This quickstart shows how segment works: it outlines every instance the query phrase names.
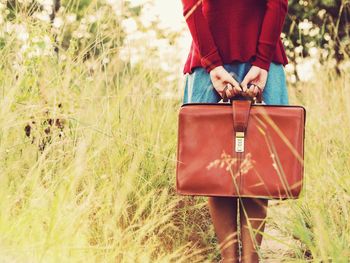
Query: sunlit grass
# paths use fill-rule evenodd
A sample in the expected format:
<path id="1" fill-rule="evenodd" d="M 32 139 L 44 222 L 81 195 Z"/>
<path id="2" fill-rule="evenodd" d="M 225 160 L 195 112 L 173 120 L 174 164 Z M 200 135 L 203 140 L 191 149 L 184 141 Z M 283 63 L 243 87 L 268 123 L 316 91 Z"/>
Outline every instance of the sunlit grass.
<path id="1" fill-rule="evenodd" d="M 304 106 L 307 112 L 305 150 L 305 186 L 301 199 L 281 203 L 277 206 L 272 207 L 270 213 L 270 223 L 280 230 L 287 239 L 293 238 L 297 241 L 286 246 L 288 251 L 286 261 L 293 261 L 297 259 L 301 261 L 308 259 L 317 262 L 325 262 L 331 259 L 335 262 L 347 262 L 350 256 L 349 213 L 350 197 L 349 193 L 350 185 L 350 148 L 349 139 L 350 121 L 349 117 L 350 109 L 347 100 L 350 94 L 349 80 L 350 76 L 349 71 L 345 71 L 342 76 L 338 76 L 330 69 L 325 67 L 316 73 L 318 78 L 307 83 L 299 84 L 300 94 L 291 93 L 292 104 L 300 104 Z M 280 258 L 280 255 L 276 254 L 272 258 Z M 285 242 L 286 238 L 280 240 Z"/>
<path id="2" fill-rule="evenodd" d="M 59 54 L 29 56 L 25 52 L 18 58 L 23 43 L 15 38 L 8 38 L 0 54 L 2 58 L 0 82 L 1 92 L 1 115 L 0 119 L 1 133 L 1 170 L 0 259 L 13 262 L 60 262 L 69 260 L 75 262 L 186 262 L 189 258 L 200 261 L 202 257 L 187 237 L 191 234 L 184 235 L 182 215 L 176 214 L 181 208 L 181 199 L 173 194 L 175 158 L 176 110 L 179 101 L 160 99 L 162 91 L 154 87 L 155 83 L 169 86 L 162 73 L 139 66 L 133 69 L 127 67 L 121 68 L 118 58 L 110 47 L 110 42 L 102 43 L 97 41 L 112 36 L 113 31 L 96 33 L 97 40 L 77 50 L 74 38 L 67 50 L 59 47 Z M 37 27 L 28 16 L 17 22 L 26 24 L 29 37 L 49 35 L 49 27 Z M 110 57 L 108 67 L 101 63 L 106 54 Z M 101 51 L 99 55 L 93 53 L 98 44 Z M 93 56 L 85 61 L 88 50 Z"/>
<path id="3" fill-rule="evenodd" d="M 36 35 L 40 40 L 23 51 L 23 36 L 18 39 L 15 33 L 6 35 L 0 50 L 0 128 L 0 258 L 3 262 L 202 262 L 220 258 L 205 198 L 180 197 L 174 194 L 177 133 L 177 114 L 182 97 L 163 97 L 165 91 L 173 90 L 175 94 L 181 94 L 181 79 L 169 80 L 158 64 L 147 60 L 133 68 L 121 62 L 118 56 L 118 45 L 121 41 L 116 21 L 110 16 L 103 19 L 104 26 L 95 27 L 92 38 L 67 40 L 71 27 L 65 27 L 56 32 L 59 53 L 35 53 L 35 44 L 44 51 L 46 35 L 54 43 L 50 25 L 39 23 L 28 16 L 19 16 L 15 22 L 26 25 L 29 39 Z M 349 152 L 350 106 L 348 102 L 350 95 L 350 77 L 348 71 L 339 77 L 330 69 L 322 68 L 313 82 L 297 84 L 301 91 L 289 86 L 291 104 L 304 105 L 307 111 L 305 162 L 305 190 L 300 200 L 287 201 L 270 207 L 268 226 L 279 233 L 284 239 L 266 233 L 265 242 L 274 239 L 279 243 L 293 240 L 282 253 L 273 247 L 265 247 L 263 254 L 266 258 L 290 261 L 327 261 L 330 257 L 335 262 L 346 262 L 350 255 L 350 222 L 349 217 L 350 201 Z"/>

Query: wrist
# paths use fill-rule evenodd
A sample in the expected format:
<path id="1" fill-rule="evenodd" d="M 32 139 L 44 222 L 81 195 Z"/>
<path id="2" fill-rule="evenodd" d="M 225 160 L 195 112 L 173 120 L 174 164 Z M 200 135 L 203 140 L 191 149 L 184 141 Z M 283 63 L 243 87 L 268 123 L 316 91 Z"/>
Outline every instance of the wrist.
<path id="1" fill-rule="evenodd" d="M 201 63 L 202 65 L 205 69 L 207 73 L 220 66 L 223 66 L 223 62 L 217 50 L 215 50 L 215 51 L 201 58 Z"/>
<path id="2" fill-rule="evenodd" d="M 223 65 L 217 65 L 219 66 L 212 67 L 209 71 L 208 73 L 211 75 L 212 75 L 221 70 L 222 67 L 223 69 Z"/>
<path id="3" fill-rule="evenodd" d="M 252 63 L 251 61 L 251 64 L 267 71 L 268 73 L 270 66 L 271 62 L 260 58 L 261 57 L 257 57 Z"/>

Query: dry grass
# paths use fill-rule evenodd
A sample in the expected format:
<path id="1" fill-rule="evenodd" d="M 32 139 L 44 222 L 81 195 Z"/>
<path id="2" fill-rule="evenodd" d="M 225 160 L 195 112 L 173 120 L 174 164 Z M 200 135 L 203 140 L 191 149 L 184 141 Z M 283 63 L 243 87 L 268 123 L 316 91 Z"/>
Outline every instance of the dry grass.
<path id="1" fill-rule="evenodd" d="M 22 44 L 13 34 L 7 36 L 0 50 L 0 161 L 0 258 L 2 262 L 207 262 L 218 259 L 219 252 L 204 198 L 179 197 L 174 194 L 177 110 L 181 103 L 181 98 L 162 99 L 162 88 L 181 89 L 178 79 L 169 82 L 155 64 L 152 70 L 142 64 L 132 69 L 120 63 L 114 45 L 118 31 L 111 19 L 106 17 L 107 29 L 95 32 L 95 38 L 84 43 L 72 41 L 64 49 L 59 41 L 60 56 L 26 56 L 17 64 Z M 299 261 L 311 260 L 327 262 L 330 257 L 335 262 L 346 262 L 350 255 L 350 227 L 349 223 L 350 197 L 349 155 L 350 105 L 347 100 L 350 96 L 350 72 L 345 72 L 340 78 L 331 69 L 322 68 L 313 82 L 296 84 L 302 89 L 300 93 L 290 86 L 291 104 L 303 104 L 307 108 L 306 155 L 306 188 L 301 199 L 270 207 L 268 223 L 277 244 L 287 240 L 296 240 L 281 251 L 265 246 L 264 256 L 272 260 Z M 24 17 L 19 22 L 28 25 L 30 37 L 50 35 L 50 28 L 36 25 L 30 18 Z M 86 61 L 86 51 L 96 51 L 96 47 L 100 50 Z M 107 54 L 110 62 L 106 67 L 101 63 Z M 273 238 L 266 235 L 264 242 L 268 243 Z"/>

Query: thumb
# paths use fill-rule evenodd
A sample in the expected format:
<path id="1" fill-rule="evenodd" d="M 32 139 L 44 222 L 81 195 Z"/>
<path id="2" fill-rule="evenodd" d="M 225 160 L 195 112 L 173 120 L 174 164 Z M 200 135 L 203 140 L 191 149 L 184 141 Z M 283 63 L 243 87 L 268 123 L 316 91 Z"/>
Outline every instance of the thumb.
<path id="1" fill-rule="evenodd" d="M 241 83 L 241 86 L 243 90 L 243 92 L 246 92 L 248 88 L 248 83 L 249 83 L 257 77 L 255 73 L 251 70 L 249 70 L 249 71 L 246 75 Z"/>

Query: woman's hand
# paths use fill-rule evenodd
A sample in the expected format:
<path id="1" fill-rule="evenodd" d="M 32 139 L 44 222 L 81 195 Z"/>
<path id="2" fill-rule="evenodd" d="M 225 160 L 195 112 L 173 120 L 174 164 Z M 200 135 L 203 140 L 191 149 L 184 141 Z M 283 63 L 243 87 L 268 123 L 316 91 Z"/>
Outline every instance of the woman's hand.
<path id="1" fill-rule="evenodd" d="M 265 70 L 258 67 L 254 65 L 252 65 L 252 66 L 241 83 L 242 88 L 244 93 L 251 97 L 255 97 L 258 93 L 259 91 L 257 86 L 259 86 L 262 93 L 267 81 L 268 72 Z M 255 85 L 251 85 L 248 89 L 248 84 L 253 84 Z"/>
<path id="2" fill-rule="evenodd" d="M 216 67 L 210 71 L 210 77 L 214 87 L 221 97 L 223 97 L 223 91 L 227 83 L 231 84 L 231 88 L 230 86 L 226 91 L 226 96 L 229 98 L 233 97 L 237 94 L 241 93 L 242 91 L 239 84 L 226 70 L 223 66 L 220 66 Z"/>

